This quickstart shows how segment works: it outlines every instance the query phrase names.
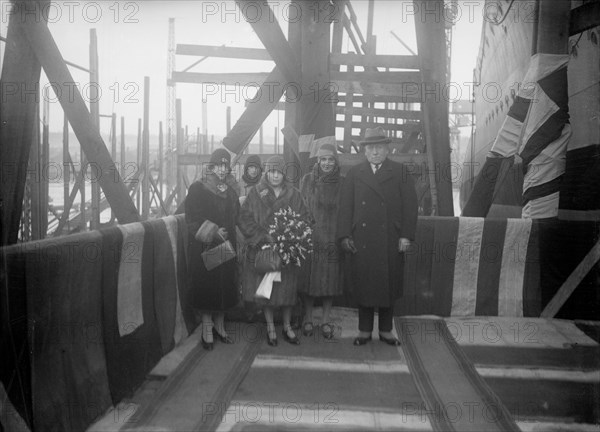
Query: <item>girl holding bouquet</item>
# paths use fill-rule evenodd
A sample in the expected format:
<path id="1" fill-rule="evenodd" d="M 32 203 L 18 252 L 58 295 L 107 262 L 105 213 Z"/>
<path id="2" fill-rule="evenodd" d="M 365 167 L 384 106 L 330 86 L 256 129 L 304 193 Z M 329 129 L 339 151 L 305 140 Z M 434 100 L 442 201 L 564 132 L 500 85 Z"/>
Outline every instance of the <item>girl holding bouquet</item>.
<path id="1" fill-rule="evenodd" d="M 343 291 L 340 281 L 340 256 L 336 240 L 337 219 L 339 207 L 339 199 L 342 179 L 335 146 L 325 142 L 317 152 L 317 162 L 314 166 L 313 170 L 304 176 L 301 183 L 301 192 L 315 221 L 313 232 L 314 251 L 310 264 L 310 271 L 307 283 L 303 284 L 301 291 L 304 295 L 305 315 L 302 331 L 305 336 L 312 336 L 314 331 L 313 318 L 313 306 L 316 297 L 322 299 L 323 311 L 322 323 L 320 329 L 324 338 L 329 339 L 333 338 L 334 326 L 328 321 L 334 296 L 342 295 Z"/>
<path id="2" fill-rule="evenodd" d="M 224 149 L 217 149 L 212 153 L 209 164 L 205 168 L 201 181 L 194 182 L 190 187 L 185 202 L 185 216 L 188 227 L 188 257 L 190 299 L 193 307 L 202 312 L 202 346 L 208 350 L 213 350 L 213 335 L 225 343 L 233 343 L 226 332 L 224 324 L 225 310 L 234 307 L 238 300 L 237 289 L 235 283 L 236 261 L 231 259 L 210 270 L 206 268 L 201 254 L 229 240 L 235 251 L 235 229 L 240 207 L 237 194 L 227 182 L 227 177 L 230 171 L 230 153 Z"/>
<path id="3" fill-rule="evenodd" d="M 275 222 L 275 213 L 289 208 L 307 222 L 310 216 L 299 191 L 288 183 L 285 174 L 285 162 L 282 156 L 272 156 L 265 164 L 265 177 L 255 186 L 251 189 L 241 209 L 238 226 L 246 238 L 246 246 L 244 269 L 242 277 L 243 295 L 245 301 L 254 301 L 263 306 L 264 313 L 267 326 L 269 345 L 273 346 L 277 345 L 277 338 L 274 325 L 273 316 L 274 308 L 282 307 L 283 327 L 282 335 L 284 340 L 292 344 L 299 344 L 299 340 L 291 328 L 290 322 L 292 309 L 297 299 L 297 288 L 300 272 L 300 267 L 292 263 L 281 266 L 281 282 L 273 282 L 273 288 L 269 299 L 256 298 L 255 294 L 264 276 L 255 270 L 255 259 L 258 252 L 264 245 L 274 245 L 275 239 L 269 234 L 270 226 Z"/>

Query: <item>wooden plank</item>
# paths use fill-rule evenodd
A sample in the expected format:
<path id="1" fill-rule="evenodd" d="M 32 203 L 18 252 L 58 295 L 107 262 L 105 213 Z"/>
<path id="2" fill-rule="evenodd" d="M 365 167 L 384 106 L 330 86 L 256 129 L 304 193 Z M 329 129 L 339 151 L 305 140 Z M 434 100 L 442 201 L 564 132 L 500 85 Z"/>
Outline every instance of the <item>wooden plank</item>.
<path id="1" fill-rule="evenodd" d="M 352 137 L 352 116 L 347 114 L 345 117 L 344 122 L 343 147 L 344 151 L 348 153 L 351 151 Z M 354 94 L 353 89 L 347 89 L 345 96 L 345 106 L 351 108 L 349 107 L 354 107 Z M 352 71 L 354 67 L 349 65 L 347 70 Z"/>
<path id="2" fill-rule="evenodd" d="M 272 58 L 266 49 L 230 47 L 202 45 L 186 44 L 177 44 L 175 53 L 178 55 L 199 56 L 242 59 L 272 61 Z"/>
<path id="3" fill-rule="evenodd" d="M 253 8 L 244 7 L 244 1 L 236 0 L 236 3 L 244 16 L 246 21 L 250 23 L 253 29 L 269 53 L 284 76 L 286 81 L 298 83 L 301 82 L 300 64 L 298 60 L 294 55 L 289 44 L 284 35 L 274 13 L 267 2 L 259 2 L 253 3 Z M 257 7 L 259 10 L 259 20 L 256 19 Z M 247 16 L 248 13 L 252 15 Z"/>
<path id="4" fill-rule="evenodd" d="M 330 62 L 334 65 L 349 65 L 365 67 L 379 67 L 405 69 L 410 69 L 419 70 L 419 60 L 418 56 L 410 55 L 361 55 L 354 53 L 332 53 L 330 57 Z"/>
<path id="5" fill-rule="evenodd" d="M 348 122 L 348 116 L 345 120 L 341 121 L 340 120 L 336 121 L 336 127 L 347 127 L 349 123 L 350 127 L 359 129 L 364 128 L 372 128 L 380 126 L 384 128 L 387 131 L 421 132 L 422 128 L 420 123 L 391 124 L 371 122 Z"/>
<path id="6" fill-rule="evenodd" d="M 331 82 L 336 88 L 338 92 L 348 93 L 351 92 L 355 94 L 379 96 L 386 96 L 394 101 L 408 103 L 421 103 L 423 98 L 420 86 L 414 83 L 394 84 L 387 84 L 366 82 L 350 81 L 342 81 L 332 80 Z M 377 98 L 373 101 L 377 103 Z"/>
<path id="7" fill-rule="evenodd" d="M 99 78 L 99 65 L 96 29 L 90 29 L 89 58 L 90 72 L 89 70 L 90 93 L 89 102 L 90 108 L 90 112 L 93 124 L 98 131 L 100 127 L 99 96 L 100 81 Z M 97 178 L 98 173 L 95 165 L 91 163 L 90 167 L 91 173 L 91 209 L 90 228 L 93 230 L 99 228 L 100 224 L 100 188 L 98 182 L 94 180 Z"/>
<path id="8" fill-rule="evenodd" d="M 0 118 L 2 122 L 0 129 L 0 153 L 2 185 L 0 189 L 0 246 L 17 243 L 23 205 L 28 162 L 35 131 L 33 124 L 38 106 L 37 96 L 26 91 L 33 88 L 40 80 L 41 67 L 33 51 L 26 41 L 22 27 L 18 24 L 28 16 L 23 15 L 28 1 L 14 2 L 14 13 L 8 14 L 9 18 L 3 62 L 1 81 L 3 86 L 0 101 Z M 43 1 L 42 5 L 47 6 L 50 1 Z M 46 25 L 44 19 L 40 25 Z"/>
<path id="9" fill-rule="evenodd" d="M 348 107 L 338 104 L 335 109 L 336 114 L 353 115 L 361 115 L 365 114 L 374 117 L 392 118 L 397 119 L 418 120 L 422 120 L 422 112 L 414 110 L 402 110 L 387 108 L 389 109 L 378 108 Z M 391 103 L 390 101 L 385 103 Z"/>
<path id="10" fill-rule="evenodd" d="M 569 20 L 569 35 L 572 36 L 592 28 L 600 25 L 600 2 L 597 1 L 585 3 L 571 10 Z"/>
<path id="11" fill-rule="evenodd" d="M 359 71 L 357 72 L 331 72 L 331 79 L 335 81 L 355 81 L 385 84 L 400 84 L 413 85 L 417 86 L 421 84 L 421 76 L 420 72 L 411 71 L 393 72 L 377 72 Z"/>
<path id="12" fill-rule="evenodd" d="M 223 140 L 223 145 L 232 152 L 239 154 L 245 149 L 264 121 L 272 111 L 279 101 L 283 93 L 283 86 L 276 86 L 270 87 L 263 84 L 259 90 L 260 97 L 248 107 L 240 117 L 227 135 Z M 265 81 L 269 83 L 278 82 L 284 82 L 284 78 L 283 73 L 276 66 Z"/>
<path id="13" fill-rule="evenodd" d="M 198 84 L 207 83 L 212 83 L 218 85 L 260 86 L 268 77 L 268 73 L 264 72 L 242 73 L 238 72 L 220 73 L 179 72 L 174 70 L 172 73 L 172 82 L 179 83 L 194 83 Z"/>
<path id="14" fill-rule="evenodd" d="M 79 90 L 67 84 L 75 82 L 62 58 L 61 54 L 48 28 L 35 19 L 27 19 L 20 22 L 30 46 L 34 51 L 38 59 L 42 65 L 50 82 L 54 83 L 60 90 L 58 95 L 62 108 L 67 114 L 70 123 L 89 161 L 97 165 L 100 171 L 98 180 L 104 192 L 107 199 L 121 224 L 139 221 L 139 216 L 114 164 L 98 130 L 92 123 L 89 112 Z M 36 16 L 42 15 L 41 6 L 36 3 Z"/>
<path id="15" fill-rule="evenodd" d="M 592 248 L 563 284 L 541 313 L 541 318 L 553 318 L 568 299 L 573 292 L 586 276 L 593 267 L 597 264 L 600 259 L 600 239 Z"/>

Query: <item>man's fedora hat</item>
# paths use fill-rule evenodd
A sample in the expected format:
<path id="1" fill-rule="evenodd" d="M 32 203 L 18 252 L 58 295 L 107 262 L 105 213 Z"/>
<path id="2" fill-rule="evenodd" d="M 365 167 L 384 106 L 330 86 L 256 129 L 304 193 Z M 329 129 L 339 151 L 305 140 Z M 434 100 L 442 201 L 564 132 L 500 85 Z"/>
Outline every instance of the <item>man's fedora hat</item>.
<path id="1" fill-rule="evenodd" d="M 387 144 L 391 143 L 391 139 L 387 137 L 385 130 L 380 126 L 374 128 L 367 128 L 366 130 L 364 139 L 359 143 L 362 147 L 370 144 Z"/>

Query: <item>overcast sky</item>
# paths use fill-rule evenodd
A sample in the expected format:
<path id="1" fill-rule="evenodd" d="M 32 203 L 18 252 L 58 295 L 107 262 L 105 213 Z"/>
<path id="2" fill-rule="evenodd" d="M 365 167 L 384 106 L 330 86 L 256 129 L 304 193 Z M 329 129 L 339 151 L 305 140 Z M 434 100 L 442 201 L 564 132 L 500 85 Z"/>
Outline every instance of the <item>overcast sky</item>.
<path id="1" fill-rule="evenodd" d="M 151 134 L 158 134 L 158 121 L 166 121 L 166 84 L 168 29 L 168 18 L 175 17 L 175 41 L 179 43 L 261 48 L 262 44 L 233 1 L 202 2 L 189 1 L 95 1 L 64 1 L 52 2 L 52 7 L 48 9 L 49 27 L 65 59 L 85 67 L 89 64 L 88 54 L 90 29 L 95 28 L 98 36 L 101 90 L 100 110 L 103 115 L 116 112 L 118 116 L 125 116 L 127 133 L 136 133 L 137 119 L 143 116 L 143 76 L 149 76 L 151 83 Z M 484 1 L 459 1 L 459 14 L 454 27 L 452 73 L 452 81 L 461 84 L 471 81 L 479 45 Z M 374 32 L 377 37 L 377 53 L 382 54 L 410 54 L 391 34 L 392 30 L 416 51 L 412 1 L 375 0 Z M 226 95 L 218 94 L 209 97 L 208 134 L 224 135 L 226 106 L 232 106 L 232 125 L 244 110 L 243 95 L 252 95 L 252 91 L 240 90 Z M 196 84 L 177 84 L 177 97 L 182 99 L 183 113 L 183 125 L 188 125 L 192 133 L 201 126 L 200 101 L 202 95 L 201 86 Z M 263 61 L 240 61 L 210 58 L 193 68 L 194 72 L 269 72 L 274 63 Z M 287 22 L 293 13 L 288 1 L 269 2 L 286 36 Z M 362 33 L 366 35 L 366 27 L 368 2 L 364 0 L 353 0 L 352 4 L 357 14 Z M 272 137 L 274 127 L 283 127 L 284 114 L 272 113 L 265 125 L 265 137 Z M 62 131 L 62 111 L 58 103 L 53 103 L 51 109 L 51 130 Z M 10 8 L 6 0 L 0 0 L 1 11 L 0 32 L 5 37 Z M 194 57 L 177 56 L 176 70 L 182 70 L 198 59 Z M 88 79 L 86 72 L 71 68 L 74 80 L 84 86 Z M 109 119 L 103 119 L 100 131 L 106 136 L 109 129 Z M 346 35 L 342 50 L 353 49 Z M 0 42 L 0 55 L 4 54 L 5 44 Z M 465 86 L 462 99 L 469 98 Z M 48 83 L 44 75 L 41 84 Z"/>

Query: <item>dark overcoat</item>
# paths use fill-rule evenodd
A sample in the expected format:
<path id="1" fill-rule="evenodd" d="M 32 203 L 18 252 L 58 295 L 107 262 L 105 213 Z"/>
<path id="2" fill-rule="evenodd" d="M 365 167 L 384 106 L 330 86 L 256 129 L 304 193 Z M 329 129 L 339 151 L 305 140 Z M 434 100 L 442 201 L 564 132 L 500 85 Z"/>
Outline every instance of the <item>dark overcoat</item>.
<path id="1" fill-rule="evenodd" d="M 240 208 L 237 193 L 229 186 L 226 191 L 217 193 L 201 182 L 195 182 L 190 186 L 185 202 L 185 216 L 188 227 L 188 283 L 190 298 L 193 307 L 207 311 L 223 311 L 236 305 L 238 301 L 238 290 L 236 286 L 236 260 L 232 259 L 209 271 L 205 267 L 201 254 L 205 251 L 218 245 L 221 241 L 206 243 L 195 239 L 195 235 L 201 225 L 208 220 L 218 226 L 227 229 L 228 237 L 234 248 L 236 247 L 236 224 Z"/>
<path id="2" fill-rule="evenodd" d="M 276 198 L 272 189 L 264 179 L 251 189 L 241 209 L 239 221 L 239 229 L 246 238 L 246 245 L 244 253 L 245 258 L 242 279 L 242 288 L 244 300 L 251 301 L 272 306 L 293 306 L 297 300 L 297 291 L 300 279 L 300 269 L 294 265 L 284 266 L 281 271 L 281 282 L 274 282 L 272 294 L 270 300 L 266 301 L 256 299 L 254 295 L 264 275 L 256 272 L 254 266 L 256 253 L 266 241 L 269 226 L 274 220 L 274 213 L 281 209 L 289 207 L 306 220 L 310 220 L 310 215 L 299 191 L 289 184 L 285 184 L 280 195 Z"/>
<path id="3" fill-rule="evenodd" d="M 413 181 L 403 165 L 386 159 L 375 175 L 372 171 L 371 165 L 366 160 L 350 169 L 343 183 L 338 221 L 338 240 L 348 237 L 352 238 L 358 251 L 350 257 L 351 286 L 354 298 L 360 306 L 371 307 L 377 306 L 391 307 L 402 294 L 403 270 L 404 257 L 398 250 L 399 238 L 414 240 L 418 211 L 417 199 Z"/>
<path id="4" fill-rule="evenodd" d="M 309 272 L 306 282 L 301 286 L 301 291 L 311 296 L 318 297 L 337 296 L 343 293 L 340 277 L 340 251 L 336 240 L 337 224 L 341 187 L 343 178 L 340 174 L 338 165 L 332 173 L 323 173 L 317 162 L 311 172 L 307 173 L 301 180 L 301 191 L 314 221 L 313 230 L 313 252 L 311 256 Z"/>

